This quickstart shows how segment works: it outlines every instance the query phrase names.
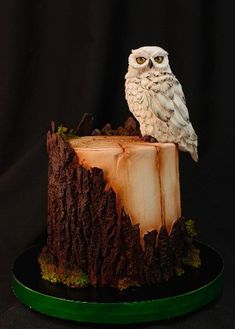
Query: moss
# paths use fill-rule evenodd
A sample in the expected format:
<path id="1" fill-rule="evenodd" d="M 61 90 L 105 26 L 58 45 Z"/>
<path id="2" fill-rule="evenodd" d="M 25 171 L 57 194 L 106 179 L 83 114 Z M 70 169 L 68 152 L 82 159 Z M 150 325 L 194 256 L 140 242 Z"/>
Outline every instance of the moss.
<path id="1" fill-rule="evenodd" d="M 61 135 L 63 135 L 67 133 L 68 132 L 68 128 L 63 126 L 64 125 L 60 125 L 59 127 L 58 125 L 57 133 Z"/>
<path id="2" fill-rule="evenodd" d="M 175 269 L 175 271 L 176 275 L 180 277 L 181 276 L 185 273 L 185 271 L 181 266 L 177 266 Z"/>
<path id="3" fill-rule="evenodd" d="M 54 265 L 52 264 L 47 264 L 42 262 L 41 264 L 41 268 L 42 278 L 53 283 L 57 283 L 58 282 L 58 278 L 56 273 L 56 269 Z"/>
<path id="4" fill-rule="evenodd" d="M 188 220 L 185 220 L 185 226 L 187 234 L 189 239 L 189 243 L 186 251 L 186 255 L 184 256 L 182 260 L 182 264 L 195 268 L 199 268 L 201 266 L 200 251 L 201 250 L 197 249 L 193 243 L 193 239 L 197 236 L 196 227 L 195 229 L 195 224 L 194 220 L 190 219 L 186 219 Z"/>
<path id="5" fill-rule="evenodd" d="M 62 283 L 72 288 L 81 288 L 86 286 L 89 284 L 89 280 L 86 274 L 80 269 L 69 269 L 65 267 L 62 266 L 58 267 L 53 261 L 51 257 L 45 256 L 44 252 L 42 252 L 38 259 L 40 265 L 42 277 L 43 279 L 51 282 L 52 283 Z"/>
<path id="6" fill-rule="evenodd" d="M 81 132 L 82 130 L 82 135 L 80 135 L 81 138 L 81 136 L 90 135 L 97 135 L 112 136 L 116 135 L 123 136 L 139 136 L 141 135 L 138 122 L 132 117 L 128 117 L 124 124 L 116 129 L 112 128 L 111 124 L 107 123 L 101 130 L 99 129 L 95 129 L 91 130 L 92 126 L 93 119 L 86 113 L 81 120 L 81 121 L 78 126 L 77 130 L 71 129 L 68 128 L 62 125 L 58 126 L 57 131 L 55 127 L 56 127 L 54 121 L 52 131 L 57 133 L 65 139 L 75 138 L 79 138 L 80 131 Z M 84 127 L 85 129 L 85 135 L 84 132 Z"/>
<path id="7" fill-rule="evenodd" d="M 57 133 L 65 139 L 67 140 L 71 138 L 79 138 L 78 134 L 77 136 L 74 130 L 72 129 L 67 129 L 69 128 L 62 126 L 64 125 L 60 125 L 59 127 L 58 125 Z"/>
<path id="8" fill-rule="evenodd" d="M 186 256 L 182 259 L 182 263 L 191 267 L 195 268 L 199 268 L 201 266 L 200 251 L 201 250 L 197 249 L 192 243 L 191 248 L 188 249 L 187 252 Z"/>
<path id="9" fill-rule="evenodd" d="M 75 270 L 68 270 L 68 269 L 61 273 L 60 279 L 61 278 L 60 282 L 70 287 L 75 288 L 79 287 L 82 288 L 88 285 L 89 281 L 87 276 L 84 272 L 79 269 Z"/>
<path id="10" fill-rule="evenodd" d="M 118 286 L 117 284 L 119 290 L 121 291 L 125 290 L 130 287 L 140 287 L 140 283 L 139 285 L 138 281 L 132 280 L 129 278 L 126 277 L 122 279 L 121 278 L 118 282 Z"/>
<path id="11" fill-rule="evenodd" d="M 186 219 L 185 222 L 186 231 L 189 237 L 191 238 L 195 238 L 197 236 L 196 227 L 195 229 L 195 224 L 194 220 L 190 219 Z"/>

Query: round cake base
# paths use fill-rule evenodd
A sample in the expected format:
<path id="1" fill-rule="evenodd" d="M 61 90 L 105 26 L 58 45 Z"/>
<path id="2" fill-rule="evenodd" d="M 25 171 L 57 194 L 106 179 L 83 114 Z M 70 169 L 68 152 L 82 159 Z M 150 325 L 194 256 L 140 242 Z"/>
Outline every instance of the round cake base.
<path id="1" fill-rule="evenodd" d="M 156 286 L 147 287 L 131 288 L 124 291 L 120 291 L 110 288 L 90 288 L 72 289 L 59 284 L 53 284 L 42 279 L 40 274 L 40 270 L 37 258 L 41 250 L 42 246 L 35 246 L 22 253 L 15 261 L 12 272 L 12 287 L 15 295 L 22 303 L 35 310 L 45 314 L 59 318 L 82 322 L 95 323 L 121 324 L 146 322 L 167 319 L 185 314 L 200 308 L 215 299 L 221 291 L 223 282 L 223 261 L 216 251 L 201 243 L 195 242 L 196 247 L 200 249 L 202 264 L 201 268 L 197 270 L 188 270 L 185 274 L 170 281 L 162 283 Z"/>

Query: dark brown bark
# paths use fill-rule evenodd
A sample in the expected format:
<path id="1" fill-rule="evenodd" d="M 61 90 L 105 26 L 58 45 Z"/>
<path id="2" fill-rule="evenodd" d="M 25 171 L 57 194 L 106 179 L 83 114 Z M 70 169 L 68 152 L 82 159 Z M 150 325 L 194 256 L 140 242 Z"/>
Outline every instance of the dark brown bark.
<path id="1" fill-rule="evenodd" d="M 48 234 L 47 243 L 43 253 L 53 259 L 57 268 L 80 269 L 87 274 L 90 282 L 94 286 L 106 286 L 121 287 L 121 281 L 128 285 L 135 284 L 144 284 L 148 285 L 155 284 L 163 280 L 167 281 L 173 276 L 175 267 L 181 267 L 182 259 L 187 249 L 187 236 L 183 219 L 178 220 L 173 227 L 170 237 L 164 226 L 159 233 L 155 230 L 144 235 L 144 247 L 141 247 L 139 225 L 132 225 L 130 219 L 123 209 L 122 213 L 118 216 L 116 208 L 116 195 L 112 189 L 105 190 L 105 182 L 102 169 L 96 168 L 88 170 L 80 165 L 76 154 L 64 137 L 57 133 L 48 132 L 47 144 L 49 157 L 48 178 Z"/>

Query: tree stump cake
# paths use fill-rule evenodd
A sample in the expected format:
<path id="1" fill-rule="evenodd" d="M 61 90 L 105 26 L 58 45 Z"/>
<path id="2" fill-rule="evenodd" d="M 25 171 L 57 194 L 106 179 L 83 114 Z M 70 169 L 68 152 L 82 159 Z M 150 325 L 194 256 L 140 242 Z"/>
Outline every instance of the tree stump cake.
<path id="1" fill-rule="evenodd" d="M 181 218 L 179 174 L 178 165 L 178 147 L 172 143 L 146 143 L 137 136 L 87 136 L 83 137 L 67 136 L 58 132 L 48 131 L 47 144 L 49 158 L 48 171 L 48 231 L 47 242 L 39 257 L 39 261 L 43 278 L 55 283 L 62 283 L 70 287 L 83 287 L 90 285 L 97 287 L 107 286 L 121 289 L 125 289 L 131 286 L 153 285 L 163 281 L 168 281 L 175 275 L 182 275 L 187 268 L 200 266 L 199 252 L 193 245 L 194 230 L 192 221 Z"/>

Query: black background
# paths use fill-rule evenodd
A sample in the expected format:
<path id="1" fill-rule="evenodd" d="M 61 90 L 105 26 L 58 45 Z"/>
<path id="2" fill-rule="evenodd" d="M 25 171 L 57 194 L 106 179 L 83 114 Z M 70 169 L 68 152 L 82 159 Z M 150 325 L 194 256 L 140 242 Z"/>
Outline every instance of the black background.
<path id="1" fill-rule="evenodd" d="M 146 45 L 159 45 L 169 52 L 171 68 L 183 86 L 192 123 L 199 137 L 199 164 L 194 163 L 188 154 L 181 154 L 180 161 L 182 209 L 185 216 L 196 219 L 199 233 L 199 239 L 211 245 L 221 253 L 225 262 L 225 283 L 223 295 L 213 304 L 196 313 L 173 321 L 141 326 L 141 328 L 207 328 L 212 329 L 235 328 L 235 274 L 233 268 L 235 264 L 235 220 L 234 215 L 235 189 L 235 124 L 234 103 L 235 45 L 235 6 L 233 1 L 191 1 L 185 0 L 125 1 L 59 0 L 55 1 L 37 0 L 32 1 L 10 0 L 0 2 L 0 185 L 1 222 L 0 245 L 0 328 L 79 328 L 78 325 L 45 317 L 26 309 L 17 302 L 10 290 L 10 267 L 16 255 L 43 235 L 46 227 L 47 187 L 47 160 L 45 144 L 45 135 L 52 120 L 70 127 L 75 127 L 85 111 L 95 114 L 95 125 L 100 128 L 106 121 L 117 127 L 129 114 L 124 95 L 124 78 L 127 68 L 127 59 L 131 49 Z"/>

